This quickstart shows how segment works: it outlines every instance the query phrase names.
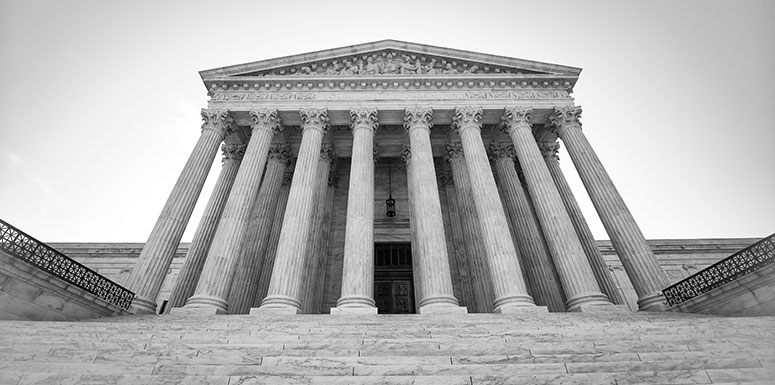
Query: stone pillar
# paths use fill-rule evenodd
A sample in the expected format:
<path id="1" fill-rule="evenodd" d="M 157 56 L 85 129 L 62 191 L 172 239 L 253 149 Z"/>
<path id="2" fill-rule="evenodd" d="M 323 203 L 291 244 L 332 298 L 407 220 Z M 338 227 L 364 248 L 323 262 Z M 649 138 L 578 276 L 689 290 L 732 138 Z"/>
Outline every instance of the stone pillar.
<path id="1" fill-rule="evenodd" d="M 310 223 L 314 207 L 316 173 L 323 137 L 329 129 L 327 109 L 305 109 L 300 111 L 303 133 L 285 214 L 272 276 L 267 295 L 259 309 L 298 314 L 301 310 L 300 293 L 304 271 L 304 259 L 308 245 Z"/>
<path id="2" fill-rule="evenodd" d="M 274 265 L 275 258 L 284 216 L 289 194 L 292 177 L 292 170 L 290 168 L 294 162 L 290 160 L 285 173 L 277 202 L 273 211 L 272 227 L 266 251 L 263 256 L 263 260 L 259 283 L 255 293 L 252 308 L 258 308 L 266 296 Z"/>
<path id="3" fill-rule="evenodd" d="M 524 270 L 528 277 L 536 303 L 542 306 L 547 306 L 550 312 L 565 312 L 565 300 L 556 271 L 531 205 L 520 182 L 513 159 L 516 155 L 513 146 L 509 145 L 491 146 L 494 167 L 499 179 L 503 193 L 505 206 L 511 216 L 518 247 L 521 252 Z"/>
<path id="4" fill-rule="evenodd" d="M 482 109 L 477 107 L 455 108 L 453 119 L 453 127 L 460 136 L 465 154 L 465 159 L 470 178 L 478 220 L 495 298 L 493 305 L 494 311 L 501 312 L 507 308 L 522 307 L 534 307 L 535 305 L 527 290 L 518 261 L 518 256 L 510 235 L 506 219 L 481 136 L 481 119 Z"/>
<path id="5" fill-rule="evenodd" d="M 300 292 L 301 309 L 303 313 L 309 314 L 313 306 L 311 302 L 313 297 L 312 289 L 319 278 L 317 268 L 320 259 L 323 251 L 319 249 L 323 228 L 323 221 L 325 206 L 324 200 L 326 196 L 329 173 L 332 165 L 335 159 L 335 155 L 333 147 L 330 143 L 323 143 L 317 167 L 316 178 L 315 183 L 312 216 L 310 223 L 308 242 L 303 268 L 304 272 Z"/>
<path id="6" fill-rule="evenodd" d="M 222 214 L 227 199 L 230 192 L 246 147 L 244 144 L 222 144 L 223 156 L 222 169 L 193 238 L 191 244 L 168 301 L 167 309 L 182 307 L 186 301 L 194 292 Z"/>
<path id="7" fill-rule="evenodd" d="M 432 125 L 432 108 L 419 108 L 406 109 L 404 125 L 409 135 L 411 150 L 411 161 L 407 164 L 411 171 L 412 177 L 408 184 L 412 191 L 411 198 L 415 201 L 410 205 L 414 211 L 412 219 L 417 221 L 416 231 L 418 245 L 414 260 L 420 282 L 419 288 L 422 290 L 419 303 L 419 313 L 446 312 L 465 312 L 465 308 L 460 308 L 453 292 L 439 197 L 430 139 L 430 129 Z"/>
<path id="8" fill-rule="evenodd" d="M 216 232 L 194 295 L 189 299 L 184 307 L 190 309 L 199 308 L 218 313 L 228 313 L 228 297 L 238 260 L 241 246 L 246 233 L 250 211 L 260 186 L 260 178 L 266 162 L 270 146 L 274 136 L 281 130 L 280 120 L 275 109 L 248 111 L 252 120 L 251 135 L 244 157 L 222 215 L 221 221 Z"/>
<path id="9" fill-rule="evenodd" d="M 474 312 L 480 312 L 476 307 L 475 295 L 473 286 L 476 284 L 473 279 L 473 275 L 468 264 L 469 258 L 467 250 L 469 246 L 467 240 L 464 240 L 463 222 L 469 222 L 462 212 L 458 200 L 459 199 L 452 171 L 446 171 L 442 176 L 441 180 L 447 200 L 447 208 L 449 216 L 450 228 L 452 235 L 452 249 L 458 268 L 458 272 L 463 302 L 466 307 Z M 490 308 L 485 311 L 489 312 Z"/>
<path id="10" fill-rule="evenodd" d="M 310 301 L 313 305 L 310 312 L 317 313 L 323 313 L 323 303 L 325 295 L 325 288 L 330 287 L 327 285 L 328 279 L 328 272 L 329 246 L 331 239 L 331 221 L 336 188 L 338 187 L 339 176 L 336 167 L 336 161 L 334 161 L 328 177 L 328 184 L 323 202 L 320 207 L 323 212 L 321 236 L 316 247 L 321 253 L 317 261 L 316 271 L 319 273 L 312 290 L 313 295 Z M 329 309 L 324 310 L 329 312 Z"/>
<path id="11" fill-rule="evenodd" d="M 411 151 L 407 143 L 402 144 L 401 158 L 402 162 L 405 166 L 406 170 L 407 184 L 407 195 L 409 206 L 410 232 L 411 250 L 415 263 L 420 255 L 420 244 L 418 236 L 416 213 L 414 207 L 415 201 L 413 187 L 414 181 L 413 168 L 409 166 L 412 160 Z M 423 282 L 420 271 L 417 267 L 412 269 L 415 294 L 415 304 L 419 304 L 423 296 L 424 291 L 422 287 Z"/>
<path id="12" fill-rule="evenodd" d="M 507 107 L 502 117 L 502 127 L 510 136 L 525 177 L 530 194 L 545 237 L 558 272 L 567 298 L 566 307 L 567 311 L 579 311 L 588 306 L 611 305 L 610 301 L 600 290 L 574 229 L 571 221 L 532 134 L 531 123 L 532 108 Z"/>
<path id="13" fill-rule="evenodd" d="M 125 284 L 136 296 L 133 301 L 132 310 L 138 313 L 155 313 L 157 297 L 203 186 L 219 146 L 227 133 L 232 131 L 234 126 L 228 110 L 211 110 L 203 109 L 201 113 L 203 122 L 201 135 L 179 177 L 136 263 Z"/>
<path id="14" fill-rule="evenodd" d="M 350 109 L 351 125 L 353 136 L 353 146 L 348 195 L 346 227 L 341 296 L 337 302 L 336 312 L 345 311 L 356 307 L 358 312 L 377 314 L 377 309 L 373 298 L 374 280 L 374 159 L 373 155 L 374 137 L 378 124 L 377 108 Z"/>
<path id="15" fill-rule="evenodd" d="M 263 266 L 263 260 L 267 248 L 276 206 L 285 172 L 290 156 L 290 150 L 288 144 L 281 144 L 270 147 L 266 168 L 261 186 L 250 213 L 246 236 L 241 247 L 238 265 L 231 287 L 229 301 L 229 314 L 246 314 L 252 306 Z"/>
<path id="16" fill-rule="evenodd" d="M 602 292 L 608 296 L 612 303 L 621 305 L 625 304 L 620 294 L 611 272 L 602 256 L 589 227 L 560 167 L 558 153 L 559 143 L 540 142 L 539 146 L 557 188 L 570 217 L 587 258 Z"/>
<path id="17" fill-rule="evenodd" d="M 447 161 L 449 162 L 456 188 L 457 201 L 460 212 L 463 237 L 467 254 L 467 262 L 468 270 L 472 276 L 472 287 L 474 298 L 472 303 L 467 304 L 472 311 L 478 313 L 489 313 L 493 311 L 494 295 L 490 273 L 486 259 L 486 254 L 479 225 L 479 220 L 474 201 L 474 193 L 472 189 L 470 177 L 464 157 L 463 148 L 460 143 L 447 145 Z"/>
<path id="18" fill-rule="evenodd" d="M 555 108 L 549 119 L 549 127 L 562 139 L 588 193 L 635 289 L 639 297 L 638 304 L 640 310 L 665 310 L 667 306 L 661 290 L 669 285 L 666 274 L 660 266 L 630 212 L 582 131 L 579 119 L 581 112 L 581 107 Z"/>

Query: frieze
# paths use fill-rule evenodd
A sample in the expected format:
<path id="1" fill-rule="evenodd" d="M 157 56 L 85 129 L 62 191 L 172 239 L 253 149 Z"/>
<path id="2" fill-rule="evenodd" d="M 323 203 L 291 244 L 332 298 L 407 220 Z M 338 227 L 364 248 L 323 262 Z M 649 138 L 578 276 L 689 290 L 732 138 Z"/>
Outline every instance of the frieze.
<path id="1" fill-rule="evenodd" d="M 439 99 L 565 99 L 570 98 L 569 92 L 562 90 L 523 90 L 519 91 L 494 91 L 432 92 L 221 92 L 213 94 L 211 101 L 217 102 L 238 101 L 318 101 L 322 100 L 329 101 L 364 100 L 416 100 Z"/>

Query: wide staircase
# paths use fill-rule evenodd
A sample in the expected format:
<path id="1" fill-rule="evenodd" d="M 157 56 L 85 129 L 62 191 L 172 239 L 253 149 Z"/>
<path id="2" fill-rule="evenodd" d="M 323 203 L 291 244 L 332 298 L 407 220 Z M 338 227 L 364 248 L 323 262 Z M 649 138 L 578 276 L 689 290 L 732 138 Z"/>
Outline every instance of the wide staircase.
<path id="1" fill-rule="evenodd" d="M 326 315 L 270 316 L 203 316 L 173 315 L 127 316 L 79 322 L 44 322 L 0 321 L 0 383 L 5 384 L 436 384 L 594 384 L 775 383 L 775 317 L 728 318 L 678 313 L 528 313 L 516 314 L 330 316 Z"/>

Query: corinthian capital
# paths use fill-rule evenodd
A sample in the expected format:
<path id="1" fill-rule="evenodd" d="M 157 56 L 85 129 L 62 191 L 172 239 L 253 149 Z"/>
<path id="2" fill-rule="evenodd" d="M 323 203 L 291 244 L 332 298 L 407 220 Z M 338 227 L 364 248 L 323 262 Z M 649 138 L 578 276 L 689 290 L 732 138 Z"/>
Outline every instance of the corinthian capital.
<path id="1" fill-rule="evenodd" d="M 302 123 L 302 130 L 312 129 L 320 131 L 324 135 L 328 132 L 329 126 L 329 118 L 326 108 L 311 108 L 299 110 Z"/>
<path id="2" fill-rule="evenodd" d="M 565 106 L 561 107 L 555 107 L 550 115 L 549 114 L 547 128 L 559 136 L 569 127 L 574 127 L 581 128 L 580 118 L 582 110 L 580 106 Z"/>
<path id="3" fill-rule="evenodd" d="M 320 155 L 322 160 L 332 163 L 334 161 L 335 153 L 333 145 L 329 143 L 323 143 L 321 147 Z"/>
<path id="4" fill-rule="evenodd" d="M 506 107 L 501 117 L 500 129 L 507 133 L 514 129 L 521 127 L 530 127 L 531 125 L 532 114 L 533 110 L 529 107 Z"/>
<path id="5" fill-rule="evenodd" d="M 376 108 L 362 107 L 355 109 L 350 109 L 351 129 L 354 131 L 361 128 L 370 130 L 373 132 L 375 132 L 378 126 L 378 112 Z"/>
<path id="6" fill-rule="evenodd" d="M 505 143 L 498 144 L 491 144 L 489 148 L 489 152 L 492 159 L 504 158 L 508 158 L 515 159 L 516 155 L 515 149 L 513 145 Z"/>
<path id="7" fill-rule="evenodd" d="M 289 145 L 285 144 L 274 144 L 269 149 L 268 156 L 268 160 L 273 161 L 279 162 L 285 164 L 286 166 L 290 166 L 291 154 Z"/>
<path id="8" fill-rule="evenodd" d="M 264 129 L 270 131 L 273 135 L 279 133 L 281 130 L 281 120 L 276 109 L 259 109 L 257 110 L 250 110 L 249 115 L 253 123 L 251 125 L 251 131 L 255 131 L 257 129 Z"/>
<path id="9" fill-rule="evenodd" d="M 455 108 L 453 119 L 453 127 L 458 133 L 466 129 L 473 128 L 479 130 L 481 129 L 482 109 L 481 107 L 466 106 L 461 108 Z"/>
<path id="10" fill-rule="evenodd" d="M 451 143 L 446 146 L 446 155 L 445 157 L 448 162 L 452 162 L 454 160 L 458 160 L 463 159 L 464 155 L 463 148 L 461 143 Z"/>
<path id="11" fill-rule="evenodd" d="M 429 107 L 415 107 L 413 108 L 407 108 L 405 111 L 404 126 L 406 130 L 410 132 L 415 129 L 422 129 L 429 130 L 433 125 L 432 120 L 433 110 Z"/>
<path id="12" fill-rule="evenodd" d="M 405 144 L 402 147 L 401 156 L 402 162 L 407 166 L 410 161 L 412 156 L 410 147 Z"/>
<path id="13" fill-rule="evenodd" d="M 221 147 L 223 155 L 222 160 L 224 162 L 228 160 L 241 161 L 243 157 L 245 150 L 247 146 L 244 144 L 228 144 L 224 143 Z"/>
<path id="14" fill-rule="evenodd" d="M 225 134 L 231 133 L 236 127 L 232 118 L 230 117 L 229 110 L 207 109 L 201 109 L 201 116 L 203 121 L 202 130 L 210 130 Z"/>
<path id="15" fill-rule="evenodd" d="M 560 146 L 559 142 L 538 142 L 538 146 L 545 160 L 550 160 L 559 161 L 558 153 Z"/>

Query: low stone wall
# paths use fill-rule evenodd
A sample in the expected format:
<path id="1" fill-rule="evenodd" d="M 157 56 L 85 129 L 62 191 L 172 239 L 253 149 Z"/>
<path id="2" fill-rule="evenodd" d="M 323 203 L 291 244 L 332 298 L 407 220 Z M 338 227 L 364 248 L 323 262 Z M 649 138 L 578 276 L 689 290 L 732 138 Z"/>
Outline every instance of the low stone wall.
<path id="1" fill-rule="evenodd" d="M 84 290 L 0 250 L 0 320 L 68 321 L 130 314 L 128 312 Z"/>

